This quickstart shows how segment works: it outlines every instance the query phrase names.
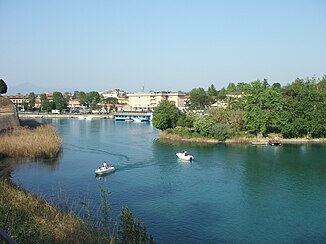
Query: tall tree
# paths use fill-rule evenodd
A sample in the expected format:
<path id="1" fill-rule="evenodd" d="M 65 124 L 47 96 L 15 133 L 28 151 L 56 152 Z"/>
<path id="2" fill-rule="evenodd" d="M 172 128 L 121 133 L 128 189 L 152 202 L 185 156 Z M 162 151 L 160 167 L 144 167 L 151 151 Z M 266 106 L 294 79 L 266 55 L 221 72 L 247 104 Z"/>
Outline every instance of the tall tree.
<path id="1" fill-rule="evenodd" d="M 90 91 L 92 92 L 87 93 L 87 102 L 91 107 L 93 109 L 98 109 L 97 104 L 101 102 L 101 97 L 99 93 L 95 91 Z"/>
<path id="2" fill-rule="evenodd" d="M 40 94 L 40 98 L 41 102 L 40 110 L 47 110 L 49 106 L 49 102 L 45 93 L 41 93 L 43 94 Z"/>
<path id="3" fill-rule="evenodd" d="M 212 84 L 209 88 L 208 86 L 207 94 L 212 97 L 213 96 L 217 96 L 218 93 L 214 85 Z"/>
<path id="4" fill-rule="evenodd" d="M 32 110 L 35 106 L 35 104 L 36 96 L 34 92 L 30 92 L 28 96 L 29 98 L 29 108 Z"/>
<path id="5" fill-rule="evenodd" d="M 87 96 L 85 92 L 82 91 L 77 93 L 77 98 L 78 98 L 81 105 L 86 106 L 87 104 Z"/>
<path id="6" fill-rule="evenodd" d="M 209 98 L 206 92 L 203 88 L 195 88 L 190 91 L 190 95 L 191 107 L 193 108 L 197 108 L 202 109 L 206 107 L 209 103 Z"/>
<path id="7" fill-rule="evenodd" d="M 252 89 L 251 94 L 247 97 L 245 111 L 245 123 L 247 128 L 251 131 L 256 133 L 257 137 L 263 137 L 264 134 L 269 131 L 273 131 L 274 132 L 280 130 L 282 123 L 283 106 L 284 102 L 280 92 L 276 90 L 272 89 L 264 84 L 258 80 L 251 83 Z"/>
<path id="8" fill-rule="evenodd" d="M 177 124 L 178 120 L 182 118 L 183 120 L 184 115 L 175 105 L 172 101 L 163 100 L 160 103 L 154 110 L 154 113 L 152 121 L 153 125 L 157 128 L 161 130 L 165 130 L 169 128 L 174 128 Z"/>
<path id="9" fill-rule="evenodd" d="M 56 109 L 60 110 L 60 111 L 64 109 L 65 107 L 66 109 L 67 104 L 67 100 L 64 98 L 62 93 L 60 92 L 53 92 L 53 107 Z"/>
<path id="10" fill-rule="evenodd" d="M 3 79 L 0 79 L 0 94 L 5 94 L 6 93 L 8 88 L 7 85 Z"/>
<path id="11" fill-rule="evenodd" d="M 236 86 L 234 83 L 230 82 L 227 87 L 227 89 L 226 87 L 227 92 L 236 92 L 237 91 Z"/>
<path id="12" fill-rule="evenodd" d="M 283 129 L 282 128 L 282 133 L 287 137 L 300 137 L 305 136 L 310 138 L 313 137 L 322 137 L 326 135 L 326 94 L 322 90 L 318 88 L 315 78 L 307 78 L 306 80 L 300 79 L 295 80 L 292 84 L 285 86 L 283 90 L 286 102 L 285 104 L 286 108 L 286 113 L 285 115 L 286 123 Z"/>

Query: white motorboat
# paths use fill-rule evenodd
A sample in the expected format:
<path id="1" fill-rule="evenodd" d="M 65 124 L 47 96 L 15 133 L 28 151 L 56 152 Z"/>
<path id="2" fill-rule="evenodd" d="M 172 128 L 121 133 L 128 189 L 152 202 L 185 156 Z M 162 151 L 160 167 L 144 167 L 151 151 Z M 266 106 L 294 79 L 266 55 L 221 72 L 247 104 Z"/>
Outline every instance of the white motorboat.
<path id="1" fill-rule="evenodd" d="M 133 118 L 133 121 L 139 123 L 143 121 L 139 118 Z"/>
<path id="2" fill-rule="evenodd" d="M 95 170 L 95 174 L 99 174 L 98 175 L 107 173 L 115 171 L 115 168 L 112 166 L 106 166 L 108 167 L 102 166 Z"/>
<path id="3" fill-rule="evenodd" d="M 185 153 L 176 153 L 177 157 L 180 159 L 191 161 L 194 159 L 194 156 L 190 155 L 186 155 Z"/>

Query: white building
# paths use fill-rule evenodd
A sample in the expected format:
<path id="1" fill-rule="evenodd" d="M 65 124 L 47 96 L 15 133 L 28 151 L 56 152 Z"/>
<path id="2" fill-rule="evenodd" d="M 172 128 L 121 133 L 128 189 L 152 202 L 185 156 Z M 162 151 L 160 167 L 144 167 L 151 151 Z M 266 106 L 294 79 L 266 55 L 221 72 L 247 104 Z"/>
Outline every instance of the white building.
<path id="1" fill-rule="evenodd" d="M 111 89 L 113 90 L 108 90 L 99 92 L 99 94 L 103 95 L 103 97 L 104 99 L 109 98 L 117 98 L 123 96 L 124 96 L 125 92 L 123 90 L 117 89 Z"/>
<path id="2" fill-rule="evenodd" d="M 130 105 L 134 111 L 152 111 L 162 100 L 166 100 L 171 101 L 175 103 L 176 107 L 183 109 L 184 107 L 184 100 L 185 94 L 181 92 L 176 92 L 163 91 L 159 92 L 149 92 L 133 93 L 129 93 L 127 94 L 128 100 Z"/>

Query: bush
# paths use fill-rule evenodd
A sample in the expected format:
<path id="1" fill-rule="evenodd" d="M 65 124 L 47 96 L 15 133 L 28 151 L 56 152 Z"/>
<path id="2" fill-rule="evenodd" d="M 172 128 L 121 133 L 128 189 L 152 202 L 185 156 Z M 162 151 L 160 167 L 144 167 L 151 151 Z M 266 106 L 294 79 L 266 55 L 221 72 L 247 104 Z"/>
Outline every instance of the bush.
<path id="1" fill-rule="evenodd" d="M 219 140 L 220 141 L 224 141 L 228 138 L 228 134 L 229 128 L 227 125 L 220 123 L 216 123 L 218 124 L 214 124 L 210 129 L 210 132 L 211 136 Z"/>

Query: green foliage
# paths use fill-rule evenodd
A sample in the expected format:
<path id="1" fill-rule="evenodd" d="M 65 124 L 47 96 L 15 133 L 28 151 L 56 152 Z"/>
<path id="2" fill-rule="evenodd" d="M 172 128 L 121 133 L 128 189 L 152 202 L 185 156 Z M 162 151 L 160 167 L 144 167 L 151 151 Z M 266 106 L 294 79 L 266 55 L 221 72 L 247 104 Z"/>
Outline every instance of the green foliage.
<path id="1" fill-rule="evenodd" d="M 211 132 L 211 128 L 215 123 L 216 122 L 207 116 L 202 116 L 197 118 L 193 125 L 194 126 L 194 130 L 200 134 L 200 135 L 205 136 L 209 136 Z"/>
<path id="2" fill-rule="evenodd" d="M 117 104 L 118 103 L 118 99 L 116 98 L 109 98 L 111 97 L 104 99 L 105 102 L 111 104 Z"/>
<path id="3" fill-rule="evenodd" d="M 36 96 L 34 92 L 30 92 L 28 96 L 29 98 L 29 108 L 32 110 L 35 106 L 35 104 Z"/>
<path id="4" fill-rule="evenodd" d="M 304 136 L 309 138 L 314 137 L 326 137 L 326 95 L 324 90 L 320 89 L 322 80 L 317 84 L 315 78 L 307 78 L 306 80 L 300 79 L 295 80 L 292 84 L 285 86 L 283 90 L 283 94 L 285 99 L 285 106 L 286 112 L 284 115 L 284 126 L 282 129 L 282 133 L 287 137 L 302 137 Z"/>
<path id="5" fill-rule="evenodd" d="M 193 124 L 196 119 L 197 119 L 198 115 L 192 112 L 189 112 L 185 115 L 180 117 L 178 121 L 177 120 L 177 125 L 180 126 L 189 128 L 193 127 Z"/>
<path id="6" fill-rule="evenodd" d="M 138 220 L 134 220 L 133 216 L 129 208 L 125 207 L 121 210 L 120 216 L 121 224 L 120 223 L 119 239 L 119 243 L 127 243 L 131 244 L 146 243 L 154 243 L 154 241 L 152 237 L 148 237 L 148 236 L 145 224 L 142 221 Z"/>
<path id="7" fill-rule="evenodd" d="M 52 107 L 53 109 L 57 109 L 61 111 L 62 110 L 67 107 L 67 100 L 63 97 L 62 93 L 58 92 L 53 92 L 53 100 Z"/>
<path id="8" fill-rule="evenodd" d="M 27 110 L 28 106 L 28 103 L 25 101 L 23 101 L 21 105 L 21 108 Z"/>
<path id="9" fill-rule="evenodd" d="M 90 91 L 92 92 L 87 93 L 86 98 L 87 96 L 87 104 L 90 105 L 91 109 L 98 109 L 98 105 L 97 104 L 101 102 L 102 98 L 99 93 L 95 91 Z"/>
<path id="10" fill-rule="evenodd" d="M 206 92 L 203 88 L 195 88 L 190 91 L 190 96 L 191 108 L 202 109 L 206 107 L 209 103 L 209 98 Z"/>
<path id="11" fill-rule="evenodd" d="M 230 82 L 227 87 L 227 89 L 226 87 L 227 92 L 236 92 L 237 91 L 236 86 L 234 83 Z"/>
<path id="12" fill-rule="evenodd" d="M 270 88 L 270 86 L 265 83 L 261 83 L 260 81 L 255 81 L 251 83 L 252 86 L 251 95 L 247 97 L 245 111 L 245 119 L 246 127 L 251 131 L 257 134 L 257 136 L 261 136 L 267 132 L 270 131 L 280 130 L 281 126 L 283 122 L 282 119 L 284 102 L 280 91 Z"/>
<path id="13" fill-rule="evenodd" d="M 173 128 L 177 125 L 177 121 L 182 117 L 184 116 L 181 111 L 177 108 L 173 102 L 165 100 L 162 100 L 159 105 L 155 108 L 153 117 L 152 122 L 155 127 L 161 130 L 165 130 L 169 128 Z"/>
<path id="14" fill-rule="evenodd" d="M 7 85 L 3 79 L 0 79 L 0 94 L 5 94 L 6 93 L 8 88 Z"/>
<path id="15" fill-rule="evenodd" d="M 81 91 L 82 92 L 78 92 L 76 95 L 79 100 L 81 105 L 86 106 L 87 104 L 87 97 L 86 93 Z"/>
<path id="16" fill-rule="evenodd" d="M 225 88 L 222 88 L 222 89 L 218 91 L 217 98 L 221 100 L 225 99 L 226 98 L 226 94 L 227 92 Z"/>
<path id="17" fill-rule="evenodd" d="M 212 125 L 210 129 L 210 135 L 214 138 L 218 139 L 220 141 L 225 141 L 228 137 L 228 133 L 229 127 L 225 124 L 220 123 L 216 123 Z"/>
<path id="18" fill-rule="evenodd" d="M 213 84 L 208 88 L 207 93 L 209 96 L 217 96 L 218 94 L 218 92 Z"/>
<path id="19" fill-rule="evenodd" d="M 110 220 L 109 215 L 110 217 L 111 207 L 108 200 L 108 196 L 110 193 L 108 190 L 103 188 L 99 186 L 101 197 L 101 202 L 102 218 L 102 229 L 104 233 L 104 235 L 109 236 L 110 236 L 110 225 L 109 227 Z"/>

